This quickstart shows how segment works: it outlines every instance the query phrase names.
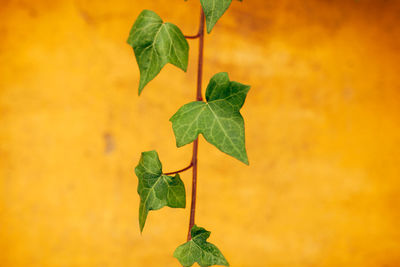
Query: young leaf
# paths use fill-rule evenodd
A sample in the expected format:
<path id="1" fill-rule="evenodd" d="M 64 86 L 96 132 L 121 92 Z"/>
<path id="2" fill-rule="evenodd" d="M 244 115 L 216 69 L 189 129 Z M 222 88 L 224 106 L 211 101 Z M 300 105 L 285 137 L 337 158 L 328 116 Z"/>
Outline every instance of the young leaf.
<path id="1" fill-rule="evenodd" d="M 151 210 L 158 210 L 165 206 L 173 208 L 185 208 L 186 204 L 186 197 L 184 184 L 180 178 L 179 174 L 177 174 L 173 177 L 162 174 L 162 166 L 156 151 L 149 151 L 142 153 L 138 166 L 135 168 L 135 172 L 139 180 L 138 189 L 138 194 L 140 195 L 139 222 L 140 230 L 143 231 L 143 230 L 148 213 Z"/>
<path id="2" fill-rule="evenodd" d="M 205 15 L 207 27 L 207 32 L 210 33 L 216 23 L 229 7 L 232 1 L 233 0 L 200 0 Z M 238 0 L 241 1 L 243 0 Z"/>
<path id="3" fill-rule="evenodd" d="M 163 23 L 162 19 L 154 12 L 149 10 L 144 10 L 138 17 L 131 30 L 127 42 L 133 48 L 140 71 L 139 94 L 140 94 L 147 83 L 154 79 L 164 66 L 168 63 L 170 63 L 180 68 L 186 72 L 188 63 L 188 55 L 189 47 L 186 39 L 178 27 L 170 23 Z"/>
<path id="4" fill-rule="evenodd" d="M 210 232 L 205 230 L 204 228 L 198 227 L 194 225 L 191 230 L 192 239 L 186 243 L 179 246 L 174 252 L 173 256 L 178 259 L 181 264 L 185 267 L 191 266 L 196 262 L 203 267 L 217 265 L 229 266 L 229 264 L 218 248 L 214 245 L 206 241 L 210 237 Z"/>
<path id="5" fill-rule="evenodd" d="M 212 77 L 206 91 L 206 97 L 207 103 L 199 101 L 195 101 L 182 106 L 170 119 L 175 134 L 177 147 L 180 147 L 194 141 L 201 132 L 207 141 L 215 146 L 222 151 L 230 155 L 247 164 L 248 160 L 245 145 L 245 140 L 244 121 L 239 111 L 243 105 L 250 86 L 230 81 L 227 73 L 218 73 Z"/>

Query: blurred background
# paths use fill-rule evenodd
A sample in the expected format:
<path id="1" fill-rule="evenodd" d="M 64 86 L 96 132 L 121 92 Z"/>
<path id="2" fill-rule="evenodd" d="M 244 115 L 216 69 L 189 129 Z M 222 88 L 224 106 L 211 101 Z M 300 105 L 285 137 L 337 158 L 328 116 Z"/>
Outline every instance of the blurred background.
<path id="1" fill-rule="evenodd" d="M 205 54 L 204 87 L 213 73 L 228 71 L 231 79 L 252 86 L 242 111 L 246 124 L 246 140 L 250 166 L 245 165 L 221 152 L 201 138 L 200 143 L 197 224 L 213 232 L 209 241 L 218 246 L 233 267 L 329 267 L 400 267 L 400 151 L 400 27 L 400 2 L 396 0 L 269 1 L 265 0 L 246 0 L 241 3 L 236 0 L 206 39 Z M 190 62 L 187 74 L 169 64 L 144 90 L 140 98 L 137 94 L 139 73 L 132 49 L 125 42 L 132 24 L 143 9 L 152 9 L 166 21 L 177 24 L 185 34 L 196 34 L 198 26 L 199 1 L 163 0 L 144 1 L 132 0 L 97 1 L 91 0 L 2 0 L 0 11 L 0 265 L 5 267 L 30 266 L 180 266 L 171 254 L 186 238 L 189 210 L 165 208 L 157 212 L 150 212 L 143 234 L 139 233 L 137 182 L 134 170 L 142 151 L 158 150 L 165 171 L 172 171 L 185 167 L 191 159 L 191 145 L 177 150 L 169 118 L 180 106 L 194 99 L 198 41 L 190 40 Z M 182 176 L 189 193 L 191 173 L 186 171 Z"/>

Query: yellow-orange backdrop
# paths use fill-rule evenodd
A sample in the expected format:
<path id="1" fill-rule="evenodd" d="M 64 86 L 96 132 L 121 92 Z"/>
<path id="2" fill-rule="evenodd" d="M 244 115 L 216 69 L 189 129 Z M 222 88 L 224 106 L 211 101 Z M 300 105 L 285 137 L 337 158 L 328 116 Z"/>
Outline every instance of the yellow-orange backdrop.
<path id="1" fill-rule="evenodd" d="M 304 267 L 309 266 L 400 267 L 400 193 L 400 117 L 400 55 L 399 0 L 276 1 L 247 0 L 235 2 L 206 40 L 204 84 L 215 72 L 228 71 L 232 80 L 253 85 L 242 113 L 245 118 L 247 147 L 250 161 L 249 167 L 225 155 L 201 139 L 197 223 L 213 232 L 210 241 L 218 245 L 233 267 Z M 136 192 L 137 180 L 133 172 L 141 151 L 157 149 L 167 172 L 183 167 L 189 162 L 192 147 L 176 148 L 169 118 L 183 104 L 194 99 L 197 42 L 190 40 L 190 65 L 187 74 L 169 65 L 145 89 L 141 97 L 137 96 L 139 72 L 131 49 L 125 42 L 132 23 L 143 8 L 155 10 L 163 18 L 178 25 L 188 35 L 196 32 L 198 20 L 198 1 L 164 0 L 143 1 L 133 0 L 98 1 L 2 0 L 0 11 L 0 266 L 179 266 L 171 255 L 176 246 L 185 241 L 189 209 L 165 209 L 150 213 L 143 235 L 139 234 L 137 218 L 139 198 Z M 188 171 L 182 175 L 188 191 L 191 177 Z"/>

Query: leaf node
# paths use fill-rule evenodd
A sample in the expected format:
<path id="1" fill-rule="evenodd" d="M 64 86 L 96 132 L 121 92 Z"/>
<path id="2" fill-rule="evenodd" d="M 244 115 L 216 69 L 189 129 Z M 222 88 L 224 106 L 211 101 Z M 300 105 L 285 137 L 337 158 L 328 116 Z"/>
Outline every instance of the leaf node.
<path id="1" fill-rule="evenodd" d="M 206 98 L 207 102 L 195 101 L 182 106 L 170 119 L 176 139 L 177 148 L 195 141 L 198 136 L 201 133 L 207 141 L 215 146 L 223 152 L 228 154 L 236 158 L 246 164 L 248 164 L 248 160 L 245 145 L 245 138 L 244 121 L 239 111 L 243 105 L 250 86 L 231 81 L 227 73 L 222 72 L 217 74 L 212 77 L 206 91 Z"/>
<path id="2" fill-rule="evenodd" d="M 229 264 L 223 255 L 217 247 L 207 241 L 211 233 L 203 228 L 194 225 L 191 230 L 192 239 L 185 243 L 181 245 L 175 250 L 174 255 L 184 267 L 188 267 L 193 265 L 196 262 L 202 267 L 217 265 L 229 266 Z"/>

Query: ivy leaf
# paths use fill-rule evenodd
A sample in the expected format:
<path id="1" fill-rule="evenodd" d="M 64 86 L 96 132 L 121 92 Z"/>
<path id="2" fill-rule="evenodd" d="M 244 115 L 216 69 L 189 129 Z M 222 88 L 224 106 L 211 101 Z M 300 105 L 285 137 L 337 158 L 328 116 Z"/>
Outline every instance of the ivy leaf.
<path id="1" fill-rule="evenodd" d="M 207 27 L 207 32 L 210 33 L 216 23 L 229 7 L 232 1 L 233 0 L 200 0 L 205 15 Z M 243 0 L 238 0 L 241 1 Z"/>
<path id="2" fill-rule="evenodd" d="M 162 172 L 162 166 L 156 151 L 150 151 L 142 153 L 138 166 L 135 168 L 135 172 L 139 180 L 138 189 L 138 194 L 140 195 L 139 220 L 139 226 L 142 233 L 149 210 L 158 210 L 165 206 L 173 208 L 185 208 L 186 204 L 186 197 L 184 184 L 177 173 L 175 177 L 164 175 Z"/>
<path id="3" fill-rule="evenodd" d="M 169 23 L 163 23 L 162 19 L 154 12 L 149 10 L 144 10 L 138 17 L 131 30 L 127 42 L 133 48 L 140 71 L 139 94 L 140 94 L 147 83 L 156 77 L 161 70 L 167 63 L 171 63 L 186 72 L 188 64 L 188 54 L 189 48 L 188 43 L 181 31 L 176 25 Z"/>
<path id="4" fill-rule="evenodd" d="M 194 225 L 191 230 L 192 239 L 186 243 L 179 246 L 174 252 L 173 256 L 178 259 L 181 264 L 185 267 L 191 266 L 196 262 L 202 267 L 217 265 L 229 266 L 229 264 L 218 248 L 214 245 L 206 241 L 210 237 L 210 232 L 200 227 Z"/>
<path id="5" fill-rule="evenodd" d="M 194 141 L 201 132 L 207 141 L 215 146 L 223 152 L 228 154 L 236 158 L 246 164 L 248 164 L 248 160 L 245 145 L 245 138 L 244 121 L 239 111 L 243 105 L 250 86 L 235 82 L 230 81 L 227 73 L 218 73 L 212 77 L 206 91 L 206 98 L 207 102 L 195 101 L 182 106 L 170 119 L 175 134 L 177 147 L 181 147 Z"/>

